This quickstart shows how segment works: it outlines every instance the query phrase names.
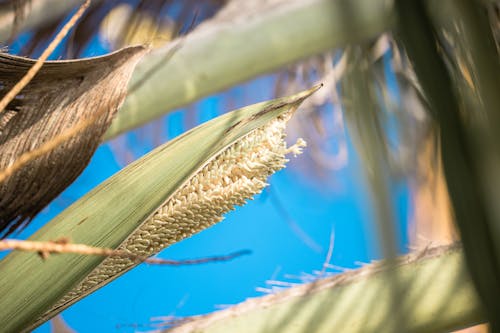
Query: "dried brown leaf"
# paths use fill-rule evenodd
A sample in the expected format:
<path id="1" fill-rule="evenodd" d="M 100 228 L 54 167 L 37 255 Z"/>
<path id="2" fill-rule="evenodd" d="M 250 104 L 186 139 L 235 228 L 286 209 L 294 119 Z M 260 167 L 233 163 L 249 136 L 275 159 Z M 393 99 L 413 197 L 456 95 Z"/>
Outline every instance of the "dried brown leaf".
<path id="1" fill-rule="evenodd" d="M 41 70 L 0 115 L 0 172 L 11 169 L 20 157 L 33 156 L 22 166 L 17 168 L 10 176 L 0 183 L 0 236 L 5 236 L 27 223 L 53 199 L 75 180 L 85 167 L 99 144 L 101 137 L 109 126 L 113 116 L 125 97 L 127 85 L 134 67 L 146 50 L 141 46 L 123 49 L 105 56 L 71 61 L 46 61 Z M 0 53 L 0 98 L 4 96 L 33 65 L 35 61 L 31 59 Z M 35 152 L 62 137 L 56 146 L 41 154 Z M 74 127 L 80 130 L 67 135 Z M 89 126 L 80 125 L 90 121 Z"/>

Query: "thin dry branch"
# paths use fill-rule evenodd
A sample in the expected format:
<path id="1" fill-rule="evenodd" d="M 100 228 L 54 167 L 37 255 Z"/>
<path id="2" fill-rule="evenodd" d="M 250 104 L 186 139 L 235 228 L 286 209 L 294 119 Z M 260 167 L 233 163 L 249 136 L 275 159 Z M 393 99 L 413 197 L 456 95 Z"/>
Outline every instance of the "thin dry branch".
<path id="1" fill-rule="evenodd" d="M 144 257 L 122 250 L 116 250 L 105 248 L 94 247 L 83 244 L 75 244 L 70 242 L 68 238 L 61 238 L 57 240 L 45 242 L 8 239 L 0 241 L 0 251 L 13 250 L 32 252 L 38 252 L 43 259 L 47 259 L 52 254 L 60 254 L 65 253 L 111 257 L 128 258 L 140 262 L 144 262 L 150 264 L 178 266 L 183 265 L 203 264 L 203 263 L 227 261 L 231 260 L 240 256 L 251 254 L 250 250 L 243 250 L 228 254 L 228 255 L 208 257 L 195 259 L 177 260 Z"/>
<path id="2" fill-rule="evenodd" d="M 323 277 L 324 276 L 329 265 L 332 257 L 335 239 L 335 234 L 333 229 L 332 228 L 330 235 L 329 247 L 328 250 L 327 255 L 323 264 L 322 269 L 319 275 L 319 277 Z"/>
<path id="3" fill-rule="evenodd" d="M 70 30 L 76 23 L 83 14 L 90 4 L 91 0 L 88 0 L 84 3 L 80 7 L 71 18 L 63 27 L 44 51 L 40 57 L 20 81 L 4 96 L 0 102 L 0 114 L 4 111 L 7 106 L 21 91 L 33 78 L 38 72 L 41 68 L 46 60 L 65 37 Z"/>

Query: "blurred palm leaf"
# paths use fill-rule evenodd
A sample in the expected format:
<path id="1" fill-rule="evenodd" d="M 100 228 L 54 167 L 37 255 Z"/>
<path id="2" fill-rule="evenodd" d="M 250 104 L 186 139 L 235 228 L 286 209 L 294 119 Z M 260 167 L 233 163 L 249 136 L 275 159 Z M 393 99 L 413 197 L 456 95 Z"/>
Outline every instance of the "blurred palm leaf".
<path id="1" fill-rule="evenodd" d="M 465 256 L 473 280 L 487 312 L 493 331 L 500 329 L 498 314 L 500 309 L 500 266 L 498 220 L 495 215 L 497 203 L 490 205 L 490 201 L 494 197 L 489 184 L 498 182 L 499 170 L 490 164 L 498 161 L 498 141 L 490 141 L 498 134 L 498 93 L 493 93 L 494 87 L 498 90 L 498 75 L 488 73 L 499 73 L 500 65 L 498 55 L 490 29 L 477 21 L 484 34 L 473 39 L 485 49 L 480 53 L 482 60 L 470 75 L 476 80 L 482 95 L 481 107 L 471 101 L 463 104 L 459 102 L 458 91 L 437 47 L 439 43 L 437 36 L 438 32 L 448 32 L 438 25 L 434 26 L 424 4 L 416 1 L 401 0 L 396 3 L 399 16 L 399 31 L 401 40 L 405 47 L 428 103 L 428 108 L 439 129 L 443 168 L 457 225 L 464 246 Z M 472 35 L 478 28 L 470 25 L 475 19 L 484 18 L 485 13 L 482 8 L 466 0 L 453 2 L 454 11 L 440 7 L 444 12 L 437 17 L 455 20 L 453 26 L 459 31 L 463 27 Z M 474 64 L 476 51 L 468 50 L 468 57 Z M 473 48 L 470 42 L 456 50 L 459 61 L 462 47 Z M 476 127 L 478 123 L 482 125 L 478 134 Z M 471 108 L 475 104 L 479 109 Z"/>
<path id="2" fill-rule="evenodd" d="M 204 333 L 223 333 L 228 332 L 257 333 L 261 332 L 292 333 L 315 332 L 319 333 L 338 332 L 352 333 L 371 332 L 384 332 L 391 333 L 446 332 L 482 322 L 485 318 L 463 263 L 462 253 L 456 246 L 430 249 L 400 258 L 395 266 L 389 266 L 384 263 L 376 263 L 339 275 L 321 279 L 312 283 L 296 286 L 282 292 L 248 300 L 232 307 L 208 315 L 189 318 L 176 324 L 170 329 L 163 331 L 173 333 L 193 332 Z M 395 291 L 389 281 L 399 279 L 405 288 L 398 291 L 399 309 L 404 308 L 411 312 L 411 319 L 401 322 L 402 326 L 395 325 L 395 310 L 391 303 Z"/>

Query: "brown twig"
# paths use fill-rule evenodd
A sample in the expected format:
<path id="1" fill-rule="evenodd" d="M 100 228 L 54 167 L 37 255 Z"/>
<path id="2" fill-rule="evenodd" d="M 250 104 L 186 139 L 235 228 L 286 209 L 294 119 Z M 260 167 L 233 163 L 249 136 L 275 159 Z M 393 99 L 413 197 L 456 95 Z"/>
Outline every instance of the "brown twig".
<path id="1" fill-rule="evenodd" d="M 68 238 L 62 238 L 58 240 L 44 242 L 38 241 L 34 241 L 7 239 L 0 241 L 0 251 L 13 250 L 32 252 L 38 252 L 43 259 L 47 259 L 52 254 L 60 254 L 65 253 L 102 256 L 111 257 L 117 257 L 128 258 L 140 262 L 144 262 L 150 264 L 178 266 L 183 265 L 189 265 L 215 262 L 228 261 L 240 256 L 250 254 L 250 250 L 242 250 L 226 255 L 201 258 L 196 259 L 176 260 L 153 258 L 149 258 L 121 250 L 115 250 L 107 248 L 102 248 L 94 247 L 82 244 L 78 244 L 70 243 Z"/>
<path id="2" fill-rule="evenodd" d="M 63 27 L 47 47 L 42 54 L 35 63 L 18 83 L 4 96 L 0 102 L 0 114 L 4 111 L 7 106 L 21 91 L 33 78 L 38 72 L 41 68 L 48 57 L 52 54 L 55 49 L 65 37 L 70 30 L 76 23 L 83 14 L 90 4 L 91 0 L 88 0 L 84 3 L 80 7 L 71 18 Z"/>

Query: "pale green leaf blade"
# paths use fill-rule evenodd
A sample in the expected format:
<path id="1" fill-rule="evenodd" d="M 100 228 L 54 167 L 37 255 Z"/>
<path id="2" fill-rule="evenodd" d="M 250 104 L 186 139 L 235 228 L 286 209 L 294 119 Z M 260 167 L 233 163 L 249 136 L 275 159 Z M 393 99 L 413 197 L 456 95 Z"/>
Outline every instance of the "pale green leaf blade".
<path id="1" fill-rule="evenodd" d="M 117 248 L 129 238 L 135 241 L 133 248 L 139 249 L 141 255 L 154 254 L 148 249 L 160 247 L 139 229 L 161 207 L 172 200 L 188 181 L 195 179 L 200 172 L 206 173 L 206 167 L 224 157 L 224 153 L 231 152 L 244 143 L 253 147 L 252 155 L 259 154 L 262 128 L 266 129 L 274 123 L 284 128 L 285 121 L 280 118 L 292 113 L 304 99 L 319 88 L 316 87 L 293 96 L 257 104 L 228 113 L 198 127 L 162 146 L 127 167 L 103 183 L 63 212 L 29 239 L 33 240 L 48 241 L 70 236 L 72 242 L 107 248 Z M 104 258 L 69 254 L 52 256 L 44 262 L 37 254 L 15 252 L 6 257 L 0 264 L 0 321 L 7 332 L 21 331 L 35 327 L 83 297 L 112 280 L 134 266 L 124 262 L 114 267 L 106 266 L 105 277 L 97 282 L 96 277 Z M 168 245 L 200 231 L 215 222 L 211 220 L 205 224 L 181 226 L 181 232 L 164 236 L 162 240 Z M 273 161 L 257 160 L 255 171 L 263 173 L 263 180 L 271 173 L 266 167 L 260 171 L 259 166 Z M 284 154 L 288 152 L 279 131 L 279 145 L 285 146 L 279 161 L 284 161 Z M 221 165 L 221 170 L 215 169 L 213 176 L 224 175 L 225 165 Z M 231 207 L 214 208 L 219 215 L 231 208 Z M 145 241 L 148 245 L 143 252 L 140 247 Z M 87 289 L 75 292 L 82 284 Z M 234 204 L 243 204 L 240 197 Z M 93 271 L 93 279 L 86 278 Z M 230 165 L 243 165 L 244 161 Z M 71 297 L 61 298 L 70 292 Z M 259 186 L 265 183 L 257 179 Z M 208 213 L 202 210 L 203 217 Z M 269 156 L 278 155 L 270 152 Z M 255 146 L 250 145 L 254 140 Z M 241 176 L 244 181 L 249 180 Z"/>

